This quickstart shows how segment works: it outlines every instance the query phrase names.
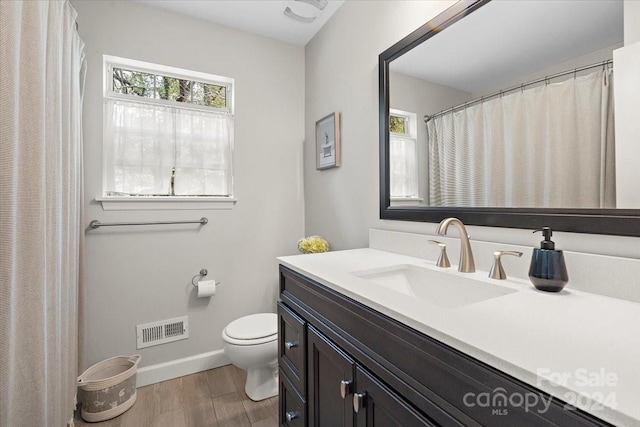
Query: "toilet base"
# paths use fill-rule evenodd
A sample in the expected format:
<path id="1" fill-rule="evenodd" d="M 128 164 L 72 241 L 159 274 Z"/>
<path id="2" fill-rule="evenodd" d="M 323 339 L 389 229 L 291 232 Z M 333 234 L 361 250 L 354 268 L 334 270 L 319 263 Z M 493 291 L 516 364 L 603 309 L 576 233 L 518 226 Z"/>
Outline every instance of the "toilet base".
<path id="1" fill-rule="evenodd" d="M 254 401 L 260 401 L 278 395 L 278 366 L 277 365 L 257 368 L 249 368 L 247 371 L 247 379 L 245 385 L 245 392 L 250 399 Z"/>

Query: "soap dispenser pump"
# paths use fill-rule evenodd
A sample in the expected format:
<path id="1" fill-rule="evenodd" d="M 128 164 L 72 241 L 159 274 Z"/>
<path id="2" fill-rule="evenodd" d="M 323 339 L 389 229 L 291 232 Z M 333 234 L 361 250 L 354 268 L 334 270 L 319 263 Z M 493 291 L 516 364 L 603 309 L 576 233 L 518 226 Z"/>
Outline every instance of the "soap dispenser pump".
<path id="1" fill-rule="evenodd" d="M 543 291 L 554 292 L 560 292 L 568 282 L 568 275 L 562 250 L 555 250 L 555 244 L 551 239 L 553 230 L 549 227 L 544 227 L 540 230 L 535 230 L 533 233 L 541 231 L 545 240 L 541 241 L 540 248 L 534 248 L 533 250 L 529 272 L 529 278 L 536 288 Z"/>

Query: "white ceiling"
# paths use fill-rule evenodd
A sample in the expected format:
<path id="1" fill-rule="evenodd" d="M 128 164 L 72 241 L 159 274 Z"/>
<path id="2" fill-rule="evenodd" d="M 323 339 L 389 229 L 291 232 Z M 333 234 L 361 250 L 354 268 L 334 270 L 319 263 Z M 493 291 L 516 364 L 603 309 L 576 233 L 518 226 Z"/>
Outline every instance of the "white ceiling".
<path id="1" fill-rule="evenodd" d="M 623 42 L 623 0 L 494 0 L 391 63 L 390 70 L 472 93 L 478 93 L 532 72 L 542 70 L 556 64 L 595 50 Z"/>
<path id="2" fill-rule="evenodd" d="M 303 46 L 307 44 L 344 2 L 344 0 L 328 0 L 327 6 L 321 11 L 315 7 L 299 1 L 291 0 L 150 0 L 132 0 L 139 3 L 202 19 L 208 21 L 290 43 Z M 317 17 L 313 23 L 301 23 L 282 14 L 287 6 L 296 14 L 306 17 Z"/>

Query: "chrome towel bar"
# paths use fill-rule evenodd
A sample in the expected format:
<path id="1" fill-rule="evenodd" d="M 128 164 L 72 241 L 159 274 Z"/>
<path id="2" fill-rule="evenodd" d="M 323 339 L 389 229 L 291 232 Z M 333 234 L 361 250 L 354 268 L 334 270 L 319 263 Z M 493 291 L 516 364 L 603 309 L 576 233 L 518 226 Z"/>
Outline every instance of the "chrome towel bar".
<path id="1" fill-rule="evenodd" d="M 202 217 L 200 220 L 188 221 L 168 221 L 146 222 L 124 222 L 106 223 L 102 223 L 98 220 L 94 220 L 90 222 L 89 227 L 92 229 L 96 229 L 100 227 L 109 226 L 119 226 L 142 225 L 153 225 L 176 224 L 194 224 L 198 223 L 202 225 L 206 225 L 208 223 L 208 219 L 206 217 Z"/>

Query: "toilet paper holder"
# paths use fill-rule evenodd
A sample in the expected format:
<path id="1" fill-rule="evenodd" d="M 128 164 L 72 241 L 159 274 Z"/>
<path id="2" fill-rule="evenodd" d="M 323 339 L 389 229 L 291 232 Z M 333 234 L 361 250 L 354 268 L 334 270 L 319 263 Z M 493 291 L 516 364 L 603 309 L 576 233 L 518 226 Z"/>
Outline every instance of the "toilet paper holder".
<path id="1" fill-rule="evenodd" d="M 203 269 L 200 270 L 199 274 L 196 275 L 192 277 L 191 283 L 193 286 L 197 288 L 198 286 L 197 282 L 196 281 L 195 282 L 196 278 L 201 278 L 207 276 L 208 272 L 208 270 L 203 268 Z M 221 284 L 220 283 L 220 282 L 216 282 L 215 285 Z"/>

